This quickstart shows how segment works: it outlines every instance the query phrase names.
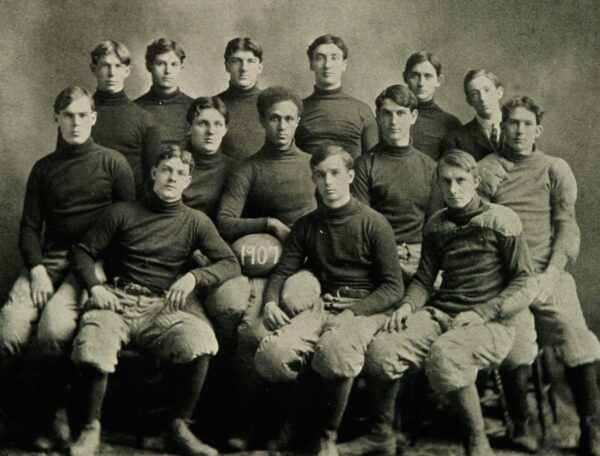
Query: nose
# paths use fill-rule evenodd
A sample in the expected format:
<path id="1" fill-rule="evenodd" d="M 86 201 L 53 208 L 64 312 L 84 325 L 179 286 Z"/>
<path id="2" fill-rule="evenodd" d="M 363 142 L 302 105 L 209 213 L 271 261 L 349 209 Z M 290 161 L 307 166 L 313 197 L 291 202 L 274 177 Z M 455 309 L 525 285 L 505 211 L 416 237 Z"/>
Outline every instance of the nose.
<path id="1" fill-rule="evenodd" d="M 451 182 L 449 185 L 449 190 L 452 195 L 455 195 L 458 191 L 459 188 L 457 183 L 455 182 Z"/>
<path id="2" fill-rule="evenodd" d="M 330 185 L 333 180 L 332 178 L 332 174 L 330 173 L 325 173 L 324 178 L 325 183 L 327 186 Z"/>
<path id="3" fill-rule="evenodd" d="M 108 68 L 108 72 L 109 76 L 113 76 L 115 73 L 115 67 L 111 65 L 109 65 Z"/>

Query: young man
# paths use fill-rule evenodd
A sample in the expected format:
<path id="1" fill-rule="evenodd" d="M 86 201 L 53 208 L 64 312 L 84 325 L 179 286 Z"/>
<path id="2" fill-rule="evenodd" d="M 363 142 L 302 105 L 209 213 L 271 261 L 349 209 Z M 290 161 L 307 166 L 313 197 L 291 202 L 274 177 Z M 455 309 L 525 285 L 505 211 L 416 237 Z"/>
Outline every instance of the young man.
<path id="1" fill-rule="evenodd" d="M 415 273 L 419 263 L 422 238 L 422 229 L 427 218 L 443 206 L 443 202 L 437 186 L 435 171 L 435 162 L 410 144 L 411 130 L 417 119 L 417 99 L 409 89 L 400 85 L 393 85 L 381 92 L 376 99 L 376 117 L 380 133 L 380 141 L 369 153 L 358 158 L 355 165 L 356 175 L 352 184 L 352 191 L 356 198 L 384 215 L 391 224 L 394 231 L 401 266 L 405 279 L 410 279 Z"/>
<path id="2" fill-rule="evenodd" d="M 321 146 L 332 143 L 341 146 L 355 158 L 371 149 L 377 142 L 377 125 L 371 110 L 366 104 L 345 93 L 342 87 L 342 77 L 348 66 L 348 49 L 342 38 L 328 34 L 318 37 L 312 42 L 307 51 L 310 68 L 315 77 L 314 93 L 303 100 L 304 112 L 296 134 L 296 140 L 300 148 L 312 154 L 316 152 Z"/>
<path id="3" fill-rule="evenodd" d="M 415 148 L 437 161 L 442 153 L 442 140 L 450 130 L 460 127 L 461 123 L 457 117 L 442 110 L 434 101 L 434 95 L 444 79 L 441 62 L 431 53 L 422 51 L 412 54 L 407 60 L 403 74 L 404 81 L 415 95 L 418 101 L 418 117 L 411 131 L 411 135 L 413 140 L 412 144 Z"/>
<path id="4" fill-rule="evenodd" d="M 147 174 L 153 161 L 160 151 L 160 135 L 152 115 L 129 100 L 124 91 L 124 84 L 131 71 L 131 61 L 128 49 L 121 43 L 111 40 L 100 43 L 91 53 L 91 63 L 90 67 L 96 78 L 97 84 L 97 89 L 94 95 L 98 116 L 91 135 L 98 144 L 115 149 L 123 154 L 131 166 L 134 176 L 138 197 L 142 194 L 143 182 L 148 178 Z"/>
<path id="5" fill-rule="evenodd" d="M 264 130 L 265 143 L 258 153 L 240 163 L 227 181 L 220 203 L 217 218 L 219 230 L 225 239 L 231 242 L 245 235 L 253 233 L 269 233 L 283 241 L 297 219 L 316 208 L 313 185 L 308 164 L 310 156 L 296 147 L 294 137 L 302 111 L 302 102 L 295 94 L 281 87 L 272 87 L 262 91 L 257 100 L 258 115 Z"/>
<path id="6" fill-rule="evenodd" d="M 145 57 L 146 67 L 152 78 L 152 84 L 148 92 L 135 100 L 137 105 L 152 113 L 159 129 L 162 144 L 175 144 L 185 146 L 186 128 L 185 117 L 188 109 L 193 99 L 181 91 L 179 87 L 179 80 L 183 69 L 186 55 L 183 49 L 174 41 L 164 38 L 159 38 L 148 46 Z"/>
<path id="7" fill-rule="evenodd" d="M 339 451 L 344 454 L 365 454 L 381 449 L 383 454 L 394 455 L 392 426 L 398 380 L 411 370 L 424 368 L 434 392 L 448 395 L 464 420 L 467 432 L 466 447 L 468 456 L 492 455 L 485 432 L 475 381 L 479 369 L 499 365 L 511 349 L 514 339 L 514 318 L 528 306 L 536 291 L 536 281 L 531 276 L 531 267 L 519 217 L 512 211 L 502 206 L 483 202 L 475 192 L 480 180 L 476 161 L 467 152 L 454 150 L 446 153 L 438 162 L 438 180 L 447 208 L 432 215 L 424 229 L 423 250 L 418 270 L 403 299 L 368 348 L 366 371 L 378 385 L 378 394 L 372 403 L 373 420 L 371 433 L 361 438 L 350 447 L 353 451 Z M 444 271 L 441 286 L 434 294 L 433 285 L 440 270 Z"/>
<path id="8" fill-rule="evenodd" d="M 217 451 L 196 438 L 187 425 L 201 391 L 210 358 L 217 350 L 217 342 L 210 323 L 199 306 L 193 309 L 186 305 L 187 297 L 192 291 L 218 285 L 240 273 L 236 258 L 206 214 L 183 205 L 181 198 L 184 189 L 189 185 L 194 164 L 191 155 L 175 146 L 166 146 L 151 171 L 153 186 L 147 201 L 112 205 L 74 249 L 74 269 L 90 293 L 73 347 L 72 359 L 81 369 L 85 400 L 83 404 L 83 427 L 80 435 L 70 449 L 72 456 L 88 456 L 94 454 L 100 443 L 100 413 L 109 374 L 115 371 L 119 350 L 129 342 L 165 363 L 170 384 L 168 446 L 179 454 L 216 455 Z M 94 272 L 93 264 L 112 243 L 115 247 L 116 277 L 112 285 L 102 283 Z M 197 248 L 210 259 L 210 265 L 188 271 L 187 265 L 192 253 Z M 164 236 L 175 232 L 177 236 Z"/>
<path id="9" fill-rule="evenodd" d="M 511 98 L 502 108 L 502 126 L 504 137 L 504 147 L 500 153 L 490 155 L 480 162 L 482 174 L 481 194 L 491 201 L 514 209 L 521 219 L 536 273 L 542 287 L 531 308 L 535 318 L 538 342 L 541 346 L 548 345 L 555 347 L 566 367 L 566 376 L 574 398 L 581 425 L 580 455 L 600 455 L 600 408 L 595 365 L 600 357 L 600 345 L 595 335 L 588 328 L 578 298 L 574 279 L 565 269 L 575 261 L 580 247 L 580 233 L 575 217 L 577 185 L 570 167 L 563 159 L 547 155 L 536 147 L 536 140 L 542 132 L 540 107 L 528 96 Z M 526 400 L 518 400 L 526 396 L 527 372 L 515 371 L 512 386 L 517 389 L 515 399 L 509 394 L 508 399 L 518 405 L 514 418 L 516 422 L 518 439 L 534 449 L 537 445 L 527 422 L 530 415 Z"/>
<path id="10" fill-rule="evenodd" d="M 382 215 L 351 197 L 350 185 L 354 177 L 353 160 L 349 153 L 338 146 L 329 146 L 316 152 L 310 162 L 314 180 L 324 205 L 297 221 L 286 241 L 280 261 L 270 278 L 264 296 L 263 319 L 267 329 L 274 332 L 262 340 L 255 358 L 256 368 L 264 378 L 273 382 L 293 382 L 308 365 L 322 377 L 320 385 L 325 391 L 321 415 L 319 442 L 314 454 L 321 456 L 337 454 L 335 441 L 354 379 L 362 369 L 366 348 L 386 317 L 383 313 L 402 297 L 404 289 L 396 254 L 393 231 L 387 221 Z M 313 307 L 292 318 L 280 306 L 281 293 L 286 279 L 305 266 L 320 280 L 323 298 Z"/>
<path id="11" fill-rule="evenodd" d="M 77 324 L 82 288 L 70 273 L 69 254 L 71 248 L 112 202 L 134 200 L 135 194 L 132 172 L 124 157 L 116 151 L 104 148 L 94 143 L 90 136 L 96 117 L 93 100 L 86 88 L 68 87 L 59 94 L 54 103 L 54 118 L 59 130 L 57 149 L 36 162 L 28 179 L 19 238 L 19 247 L 26 267 L 10 291 L 8 300 L 0 310 L 0 375 L 3 381 L 2 394 L 6 400 L 13 391 L 7 385 L 16 382 L 15 364 L 30 342 L 34 347 L 29 350 L 35 357 L 35 362 L 41 369 L 43 378 L 36 387 L 37 412 L 43 422 L 42 436 L 34 441 L 35 446 L 43 450 L 66 443 L 69 431 L 65 413 L 67 379 L 64 374 L 67 369 L 70 346 Z M 55 424 L 47 425 L 53 418 Z"/>
<path id="12" fill-rule="evenodd" d="M 261 90 L 258 86 L 258 78 L 262 71 L 263 51 L 261 46 L 252 38 L 244 37 L 238 37 L 228 42 L 224 53 L 225 69 L 230 76 L 229 88 L 216 96 L 226 103 L 231 116 L 231 123 L 227 134 L 224 139 L 222 149 L 225 154 L 237 160 L 241 160 L 257 152 L 263 143 L 264 139 L 264 133 L 256 111 L 256 103 Z"/>
<path id="13" fill-rule="evenodd" d="M 444 151 L 456 148 L 469 152 L 478 161 L 490 153 L 498 152 L 501 148 L 502 140 L 500 125 L 501 118 L 500 101 L 503 95 L 503 89 L 497 76 L 491 72 L 484 69 L 470 70 L 464 78 L 464 90 L 467 103 L 476 111 L 476 117 L 466 124 L 451 130 L 443 140 L 442 148 Z"/>

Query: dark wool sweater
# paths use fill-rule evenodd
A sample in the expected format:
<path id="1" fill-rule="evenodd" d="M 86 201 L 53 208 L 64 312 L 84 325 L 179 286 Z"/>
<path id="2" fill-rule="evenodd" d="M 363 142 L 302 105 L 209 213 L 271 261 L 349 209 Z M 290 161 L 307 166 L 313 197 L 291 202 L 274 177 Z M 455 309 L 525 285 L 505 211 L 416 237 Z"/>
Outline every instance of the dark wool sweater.
<path id="1" fill-rule="evenodd" d="M 341 88 L 330 91 L 323 91 L 315 86 L 315 93 L 303 100 L 304 108 L 295 136 L 298 146 L 312 155 L 323 143 L 333 143 L 342 147 L 355 158 L 371 149 L 378 142 L 378 128 L 371 109 L 364 103 L 346 94 Z"/>
<path id="2" fill-rule="evenodd" d="M 228 178 L 220 202 L 217 218 L 219 230 L 225 239 L 233 241 L 246 234 L 266 232 L 268 217 L 275 218 L 291 227 L 299 217 L 308 213 L 316 207 L 315 189 L 309 164 L 310 156 L 299 149 L 294 144 L 288 149 L 283 151 L 275 149 L 266 142 L 258 153 L 239 163 Z"/>
<path id="3" fill-rule="evenodd" d="M 203 154 L 193 148 L 190 144 L 187 149 L 192 153 L 195 163 L 195 167 L 192 174 L 192 180 L 190 186 L 184 191 L 183 200 L 185 204 L 195 209 L 203 211 L 215 222 L 219 201 L 222 194 L 226 179 L 232 169 L 235 162 L 233 159 L 225 155 L 219 149 L 216 153 L 209 155 Z"/>
<path id="4" fill-rule="evenodd" d="M 506 146 L 501 155 L 495 154 L 489 155 L 480 162 L 481 183 L 479 189 L 482 196 L 492 202 L 506 206 L 515 211 L 520 217 L 536 272 L 543 272 L 549 264 L 555 265 L 561 270 L 576 260 L 580 245 L 580 233 L 575 216 L 575 206 L 577 195 L 577 186 L 575 178 L 568 164 L 561 158 L 550 156 L 539 150 L 535 150 L 531 155 L 521 156 L 516 155 Z"/>
<path id="5" fill-rule="evenodd" d="M 445 209 L 438 212 L 426 223 L 420 265 L 401 303 L 409 303 L 415 312 L 423 306 L 432 295 L 433 299 L 427 304 L 453 315 L 469 310 L 475 311 L 486 321 L 508 319 L 528 306 L 535 295 L 531 287 L 533 283 L 527 280 L 533 272 L 519 217 L 511 210 L 502 206 L 484 202 L 476 195 L 469 205 L 459 210 Z M 443 271 L 441 288 L 433 294 L 433 286 L 439 271 Z"/>
<path id="6" fill-rule="evenodd" d="M 159 129 L 161 142 L 163 144 L 176 144 L 181 146 L 185 146 L 187 128 L 186 115 L 189 107 L 194 99 L 179 90 L 170 94 L 161 94 L 157 92 L 155 88 L 151 87 L 149 91 L 134 101 L 139 106 L 148 111 L 152 114 Z"/>
<path id="7" fill-rule="evenodd" d="M 391 146 L 382 141 L 373 148 L 369 153 L 358 158 L 355 164 L 355 178 L 352 185 L 352 192 L 357 199 L 385 216 L 393 228 L 397 244 L 406 243 L 420 243 L 422 239 L 422 229 L 425 222 L 432 214 L 443 207 L 443 200 L 437 184 L 436 173 L 436 163 L 430 158 L 411 146 L 399 147 Z"/>
<path id="8" fill-rule="evenodd" d="M 152 115 L 129 100 L 123 91 L 115 94 L 100 91 L 96 91 L 94 95 L 97 114 L 97 121 L 92 130 L 92 136 L 95 142 L 101 145 L 117 150 L 123 154 L 131 166 L 134 176 L 138 196 L 142 191 L 143 177 L 148 173 L 160 151 L 160 135 Z"/>
<path id="9" fill-rule="evenodd" d="M 259 121 L 259 116 L 256 103 L 261 90 L 256 86 L 246 91 L 242 91 L 232 86 L 230 86 L 227 90 L 217 95 L 220 99 L 224 101 L 230 113 L 230 117 L 227 134 L 225 136 L 221 145 L 222 151 L 227 155 L 237 160 L 241 160 L 256 153 L 264 143 L 265 134 L 262 126 Z"/>
<path id="10" fill-rule="evenodd" d="M 411 129 L 412 143 L 415 148 L 437 161 L 440 157 L 442 153 L 442 140 L 450 130 L 460 127 L 461 123 L 459 119 L 453 115 L 448 113 L 440 108 L 433 100 L 418 104 L 418 116 L 416 122 Z"/>
<path id="11" fill-rule="evenodd" d="M 347 204 L 339 208 L 331 209 L 324 205 L 298 220 L 286 240 L 280 261 L 271 275 L 265 292 L 264 303 L 271 301 L 279 303 L 280 294 L 286 279 L 302 267 L 308 267 L 320 281 L 323 293 L 333 293 L 341 287 L 371 291 L 369 295 L 352 305 L 350 309 L 357 315 L 369 315 L 382 312 L 391 307 L 401 299 L 404 289 L 393 233 L 389 224 L 383 216 L 367 206 L 352 198 Z"/>
<path id="12" fill-rule="evenodd" d="M 219 235 L 214 225 L 206 215 L 201 212 L 184 205 L 181 200 L 169 203 L 162 201 L 152 192 L 145 202 L 119 203 L 112 205 L 73 250 L 73 270 L 89 290 L 100 283 L 95 273 L 94 263 L 111 244 L 111 253 L 115 255 L 111 262 L 116 266 L 115 274 L 124 279 L 144 286 L 156 292 L 167 290 L 177 278 L 188 271 L 190 257 L 197 248 L 212 261 L 210 265 L 192 270 L 198 287 L 207 287 L 217 285 L 240 274 L 239 264 L 231 249 Z"/>
<path id="13" fill-rule="evenodd" d="M 34 165 L 28 179 L 20 228 L 19 247 L 25 264 L 29 269 L 41 263 L 43 253 L 52 250 L 70 249 L 98 219 L 108 205 L 116 201 L 131 201 L 136 197 L 132 171 L 124 157 L 116 151 L 96 145 L 91 138 L 81 146 L 70 146 L 60 137 L 55 151 L 39 160 Z"/>

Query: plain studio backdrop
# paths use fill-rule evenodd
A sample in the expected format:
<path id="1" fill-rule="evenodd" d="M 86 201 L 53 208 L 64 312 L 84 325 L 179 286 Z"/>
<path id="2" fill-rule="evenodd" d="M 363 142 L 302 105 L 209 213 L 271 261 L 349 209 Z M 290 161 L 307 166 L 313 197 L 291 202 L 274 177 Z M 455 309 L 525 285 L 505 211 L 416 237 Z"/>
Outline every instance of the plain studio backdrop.
<path id="1" fill-rule="evenodd" d="M 260 86 L 281 85 L 292 88 L 304 97 L 311 93 L 314 80 L 309 68 L 305 49 L 314 38 L 327 32 L 343 37 L 350 49 L 348 69 L 343 83 L 348 92 L 374 108 L 374 98 L 385 86 L 401 82 L 404 60 L 416 50 L 433 51 L 442 61 L 445 80 L 435 100 L 444 108 L 467 122 L 473 115 L 464 98 L 461 81 L 469 69 L 485 68 L 497 74 L 505 87 L 505 98 L 518 94 L 531 95 L 546 111 L 540 149 L 568 160 L 580 185 L 577 214 L 582 233 L 582 249 L 577 263 L 571 270 L 576 278 L 583 307 L 592 328 L 600 335 L 600 232 L 598 221 L 600 190 L 597 153 L 600 142 L 598 123 L 600 1 L 517 0 L 499 1 L 452 0 L 444 1 L 331 1 L 317 0 L 225 1 L 221 0 L 33 1 L 1 0 L 0 24 L 0 189 L 2 211 L 0 218 L 0 299 L 4 299 L 22 265 L 17 246 L 19 223 L 27 177 L 35 161 L 53 150 L 57 133 L 52 114 L 53 98 L 67 85 L 82 85 L 94 90 L 95 80 L 89 68 L 89 52 L 102 40 L 113 39 L 123 42 L 131 51 L 133 67 L 125 89 L 131 99 L 147 91 L 151 80 L 144 66 L 145 47 L 159 36 L 173 39 L 181 44 L 187 53 L 181 88 L 191 96 L 213 95 L 227 88 L 228 76 L 224 71 L 223 52 L 227 41 L 238 36 L 251 36 L 264 47 L 264 68 Z"/>

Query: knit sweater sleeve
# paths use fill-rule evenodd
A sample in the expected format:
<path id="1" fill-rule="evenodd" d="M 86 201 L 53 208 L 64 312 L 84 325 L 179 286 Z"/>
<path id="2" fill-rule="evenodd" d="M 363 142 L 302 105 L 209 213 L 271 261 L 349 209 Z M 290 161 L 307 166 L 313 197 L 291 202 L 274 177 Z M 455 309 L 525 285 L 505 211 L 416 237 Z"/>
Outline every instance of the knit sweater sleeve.
<path id="1" fill-rule="evenodd" d="M 159 156 L 161 148 L 161 142 L 160 131 L 152 115 L 148 112 L 144 111 L 144 115 L 142 123 L 142 167 L 144 174 L 144 179 L 146 179 L 151 169 L 154 165 L 158 156 Z"/>
<path id="2" fill-rule="evenodd" d="M 362 115 L 363 119 L 363 128 L 361 136 L 362 154 L 366 154 L 370 150 L 378 143 L 379 137 L 378 126 L 374 116 L 370 108 L 366 104 L 363 109 Z"/>
<path id="3" fill-rule="evenodd" d="M 42 182 L 42 162 L 38 161 L 34 166 L 28 178 L 22 215 L 20 226 L 19 239 L 19 248 L 24 262 L 27 268 L 30 269 L 37 265 L 42 263 L 43 252 L 42 245 L 42 233 L 44 220 L 43 205 L 41 198 L 44 193 Z"/>
<path id="4" fill-rule="evenodd" d="M 550 194 L 551 216 L 553 231 L 553 237 L 552 252 L 549 264 L 558 267 L 561 271 L 576 260 L 580 246 L 580 231 L 576 221 L 575 212 L 575 205 L 577 197 L 577 184 L 572 171 L 567 163 L 559 158 L 554 158 L 549 170 L 550 184 Z"/>
<path id="5" fill-rule="evenodd" d="M 356 160 L 354 169 L 355 171 L 355 176 L 351 187 L 353 196 L 359 201 L 369 206 L 371 205 L 370 196 L 370 174 L 369 165 L 372 161 L 373 158 L 370 152 L 369 154 L 360 157 Z"/>
<path id="6" fill-rule="evenodd" d="M 242 216 L 253 181 L 254 175 L 254 170 L 251 162 L 241 162 L 233 171 L 227 180 L 223 194 L 220 199 L 219 208 L 217 215 L 217 224 L 220 232 L 226 240 L 231 242 L 247 234 L 266 232 L 267 228 L 267 218 L 243 218 Z"/>
<path id="7" fill-rule="evenodd" d="M 113 179 L 113 201 L 134 201 L 136 196 L 135 183 L 132 170 L 129 164 L 122 154 L 116 152 L 108 161 L 107 166 Z"/>
<path id="8" fill-rule="evenodd" d="M 436 168 L 434 166 L 430 179 L 430 191 L 428 199 L 427 206 L 425 214 L 425 221 L 429 220 L 430 217 L 435 213 L 444 208 L 445 206 L 441 190 L 438 184 Z"/>

